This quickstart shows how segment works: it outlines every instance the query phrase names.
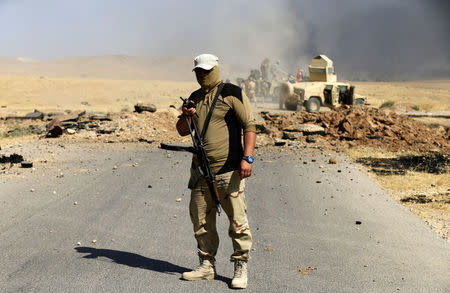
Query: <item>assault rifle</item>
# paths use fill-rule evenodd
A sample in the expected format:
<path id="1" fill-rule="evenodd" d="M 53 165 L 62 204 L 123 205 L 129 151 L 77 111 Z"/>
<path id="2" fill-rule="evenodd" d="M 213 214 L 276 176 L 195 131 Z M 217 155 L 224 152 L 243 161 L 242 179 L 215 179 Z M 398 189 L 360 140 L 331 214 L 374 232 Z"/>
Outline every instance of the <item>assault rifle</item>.
<path id="1" fill-rule="evenodd" d="M 159 146 L 163 149 L 175 151 L 185 151 L 190 152 L 196 155 L 199 165 L 198 169 L 201 175 L 203 175 L 205 179 L 212 198 L 216 206 L 216 210 L 219 216 L 221 212 L 221 203 L 217 187 L 217 182 L 215 181 L 215 177 L 211 169 L 210 162 L 207 155 L 206 151 L 204 147 L 204 143 L 200 135 L 199 135 L 197 126 L 193 118 L 189 122 L 189 119 L 187 115 L 184 114 L 179 116 L 179 118 L 184 118 L 188 127 L 189 131 L 193 144 L 192 146 L 180 145 L 174 145 L 162 143 Z M 184 99 L 180 97 L 183 101 L 183 107 L 190 108 L 195 107 L 188 99 Z"/>

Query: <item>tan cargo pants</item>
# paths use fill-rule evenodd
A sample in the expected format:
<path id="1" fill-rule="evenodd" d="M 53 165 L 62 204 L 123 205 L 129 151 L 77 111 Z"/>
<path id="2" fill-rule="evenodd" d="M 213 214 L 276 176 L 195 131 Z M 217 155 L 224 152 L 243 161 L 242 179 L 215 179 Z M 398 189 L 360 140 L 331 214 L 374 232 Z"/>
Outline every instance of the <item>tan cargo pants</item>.
<path id="1" fill-rule="evenodd" d="M 234 252 L 231 256 L 231 261 L 237 260 L 249 260 L 249 253 L 252 243 L 252 238 L 247 218 L 246 201 L 244 193 L 245 181 L 240 179 L 238 171 L 223 173 L 225 174 L 215 175 L 223 210 L 229 218 L 229 229 L 228 233 L 232 240 Z M 191 192 L 191 198 L 189 207 L 191 220 L 193 224 L 194 233 L 198 246 L 198 252 L 200 256 L 214 258 L 217 252 L 219 243 L 219 239 L 216 228 L 216 211 L 214 202 L 211 197 L 209 190 L 204 177 L 201 177 L 196 186 Z"/>

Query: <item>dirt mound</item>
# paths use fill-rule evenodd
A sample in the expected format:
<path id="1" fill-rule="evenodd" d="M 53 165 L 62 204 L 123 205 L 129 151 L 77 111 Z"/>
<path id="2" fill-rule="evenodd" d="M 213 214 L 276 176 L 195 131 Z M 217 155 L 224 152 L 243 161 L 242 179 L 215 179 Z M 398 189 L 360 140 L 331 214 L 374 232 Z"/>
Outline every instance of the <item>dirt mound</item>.
<path id="1" fill-rule="evenodd" d="M 308 113 L 304 111 L 296 112 L 288 114 L 272 114 L 262 111 L 261 116 L 265 119 L 266 128 L 270 131 L 270 135 L 275 138 L 282 138 L 285 131 L 300 128 L 300 124 L 315 124 L 325 129 L 325 135 L 321 136 L 323 140 L 334 141 L 347 141 L 353 144 L 362 145 L 379 146 L 385 149 L 394 151 L 402 149 L 407 150 L 427 151 L 436 150 L 447 152 L 450 150 L 450 142 L 449 144 L 450 130 L 442 127 L 433 128 L 412 119 L 405 115 L 400 115 L 392 112 L 388 113 L 378 109 L 362 106 L 356 107 L 343 107 L 333 111 L 317 113 Z"/>
<path id="2" fill-rule="evenodd" d="M 353 145 L 372 146 L 391 151 L 408 150 L 424 152 L 435 151 L 448 154 L 450 150 L 450 130 L 441 126 L 435 128 L 412 119 L 407 116 L 394 113 L 387 113 L 379 109 L 359 106 L 318 113 L 308 113 L 304 111 L 278 114 L 267 112 L 259 113 L 265 121 L 257 125 L 259 142 L 263 144 L 271 145 L 278 140 L 296 140 L 301 142 L 334 145 L 342 143 Z M 188 137 L 181 138 L 176 131 L 175 122 L 179 113 L 179 109 L 169 108 L 152 113 L 146 111 L 140 114 L 135 112 L 119 113 L 109 115 L 111 121 L 88 121 L 93 119 L 87 115 L 79 121 L 84 127 L 65 125 L 65 128 L 74 128 L 77 132 L 70 139 L 96 139 L 102 141 L 120 142 L 135 141 L 143 138 L 154 141 L 177 142 L 189 142 Z M 31 123 L 43 128 L 49 121 L 23 122 L 5 120 L 0 128 L 7 137 L 13 136 L 19 130 L 34 133 L 30 127 Z M 83 122 L 90 122 L 87 126 Z"/>

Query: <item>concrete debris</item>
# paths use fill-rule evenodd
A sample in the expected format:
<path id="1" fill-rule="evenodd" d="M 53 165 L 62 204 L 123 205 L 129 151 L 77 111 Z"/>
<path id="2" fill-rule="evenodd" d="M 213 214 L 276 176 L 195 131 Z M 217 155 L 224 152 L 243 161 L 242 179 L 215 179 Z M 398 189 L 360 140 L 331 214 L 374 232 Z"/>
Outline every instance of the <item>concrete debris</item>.
<path id="1" fill-rule="evenodd" d="M 67 114 L 57 116 L 56 118 L 62 122 L 77 122 L 80 118 L 86 114 L 86 111 L 74 111 L 76 112 L 71 112 Z"/>
<path id="2" fill-rule="evenodd" d="M 294 125 L 285 129 L 282 130 L 285 132 L 299 132 L 304 134 L 302 135 L 325 135 L 326 133 L 325 128 L 318 125 L 312 124 L 300 124 L 298 125 Z"/>
<path id="3" fill-rule="evenodd" d="M 268 130 L 264 124 L 258 123 L 257 122 L 256 127 L 257 134 L 263 133 L 264 134 L 270 134 L 270 130 Z"/>
<path id="4" fill-rule="evenodd" d="M 55 138 L 61 136 L 63 133 L 63 128 L 61 124 L 61 121 L 57 118 L 53 119 L 46 127 L 47 130 L 46 137 L 51 138 Z"/>
<path id="5" fill-rule="evenodd" d="M 42 120 L 43 119 L 45 114 L 43 112 L 39 112 L 41 111 L 35 109 L 33 112 L 29 113 L 28 112 L 25 116 L 25 118 L 30 119 L 38 119 Z"/>
<path id="6" fill-rule="evenodd" d="M 94 114 L 89 116 L 89 120 L 106 121 L 112 121 L 112 119 L 109 114 Z"/>
<path id="7" fill-rule="evenodd" d="M 78 123 L 76 122 L 61 122 L 61 126 L 66 129 L 71 128 L 76 129 L 74 128 L 78 128 Z"/>
<path id="8" fill-rule="evenodd" d="M 33 163 L 28 161 L 22 161 L 21 163 L 21 167 L 24 168 L 31 168 L 33 167 Z"/>
<path id="9" fill-rule="evenodd" d="M 16 164 L 21 162 L 24 160 L 23 156 L 15 153 L 14 153 L 9 156 L 5 156 L 5 155 L 0 156 L 0 163 L 7 163 Z"/>
<path id="10" fill-rule="evenodd" d="M 96 132 L 100 134 L 110 134 L 115 132 L 116 130 L 116 128 L 110 128 L 106 129 L 107 128 L 103 129 L 98 129 Z"/>
<path id="11" fill-rule="evenodd" d="M 47 113 L 46 113 L 48 121 L 49 120 L 51 120 L 56 117 L 64 115 L 64 113 L 62 112 L 49 112 Z"/>
<path id="12" fill-rule="evenodd" d="M 156 112 L 157 109 L 155 105 L 153 104 L 147 104 L 139 103 L 135 105 L 134 104 L 135 112 L 140 113 L 144 112 L 145 111 L 152 112 Z"/>
<path id="13" fill-rule="evenodd" d="M 42 111 L 41 113 L 40 111 L 35 109 L 33 112 L 28 113 L 24 116 L 9 116 L 4 119 L 8 120 L 10 119 L 23 120 L 27 119 L 36 120 L 43 120 L 43 119 L 45 115 Z"/>
<path id="14" fill-rule="evenodd" d="M 154 140 L 150 140 L 142 138 L 139 138 L 138 140 L 139 142 L 143 142 L 151 144 L 152 143 L 156 141 Z"/>
<path id="15" fill-rule="evenodd" d="M 283 139 L 294 140 L 298 139 L 299 135 L 295 133 L 287 132 L 283 132 L 282 140 Z"/>
<path id="16" fill-rule="evenodd" d="M 309 143 L 315 143 L 316 141 L 316 140 L 313 135 L 308 135 L 306 138 L 306 142 Z"/>

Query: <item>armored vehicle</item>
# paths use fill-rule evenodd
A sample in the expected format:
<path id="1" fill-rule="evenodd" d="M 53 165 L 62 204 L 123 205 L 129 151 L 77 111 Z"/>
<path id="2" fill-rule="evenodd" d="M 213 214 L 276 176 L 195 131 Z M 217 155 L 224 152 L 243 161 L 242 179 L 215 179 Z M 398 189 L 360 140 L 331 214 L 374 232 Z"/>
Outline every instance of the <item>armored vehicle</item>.
<path id="1" fill-rule="evenodd" d="M 300 82 L 294 83 L 286 82 L 281 85 L 279 89 L 279 94 L 280 98 L 279 102 L 280 110 L 284 107 L 289 110 L 296 110 L 303 105 L 308 112 L 317 112 L 323 106 L 335 108 L 343 104 L 350 105 L 367 104 L 366 98 L 355 94 L 355 86 L 348 83 L 338 82 L 331 59 L 324 55 L 320 55 L 313 58 L 309 67 L 309 71 L 310 77 L 308 82 Z"/>

